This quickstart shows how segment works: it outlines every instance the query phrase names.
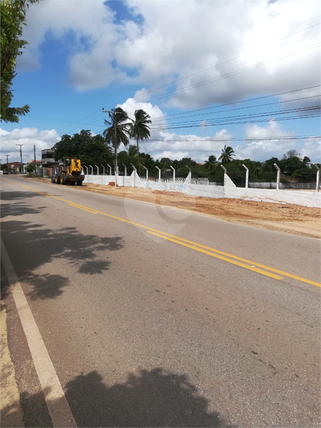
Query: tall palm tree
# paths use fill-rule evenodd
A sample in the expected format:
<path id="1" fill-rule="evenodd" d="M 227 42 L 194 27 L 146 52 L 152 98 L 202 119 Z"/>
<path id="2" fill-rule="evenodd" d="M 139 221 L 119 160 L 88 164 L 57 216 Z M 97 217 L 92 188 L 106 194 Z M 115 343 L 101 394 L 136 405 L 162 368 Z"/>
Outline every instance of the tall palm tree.
<path id="1" fill-rule="evenodd" d="M 121 108 L 117 106 L 117 108 L 108 113 L 110 120 L 104 120 L 105 124 L 110 126 L 103 131 L 103 135 L 108 143 L 111 143 L 114 149 L 115 157 L 115 175 L 117 171 L 117 151 L 120 144 L 123 143 L 126 147 L 129 143 L 129 137 L 130 133 L 128 120 L 129 120 L 127 113 Z"/>
<path id="2" fill-rule="evenodd" d="M 130 137 L 136 139 L 137 145 L 137 152 L 138 168 L 138 172 L 140 176 L 140 171 L 139 148 L 139 141 L 146 140 L 150 137 L 150 132 L 148 124 L 152 123 L 148 114 L 144 110 L 140 109 L 135 111 L 135 118 L 130 125 Z"/>
<path id="3" fill-rule="evenodd" d="M 224 165 L 230 162 L 231 161 L 233 156 L 235 156 L 234 151 L 234 150 L 232 147 L 228 146 L 225 145 L 219 158 L 219 159 L 223 165 Z"/>

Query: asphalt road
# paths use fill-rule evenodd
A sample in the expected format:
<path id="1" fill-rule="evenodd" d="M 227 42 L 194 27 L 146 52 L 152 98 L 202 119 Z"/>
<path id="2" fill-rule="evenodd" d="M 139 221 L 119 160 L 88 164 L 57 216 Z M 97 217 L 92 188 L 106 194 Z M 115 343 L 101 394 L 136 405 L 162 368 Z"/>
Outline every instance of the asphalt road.
<path id="1" fill-rule="evenodd" d="M 8 316 L 9 343 L 27 426 L 51 426 L 55 411 L 57 418 L 54 426 L 68 426 L 62 408 L 69 408 L 77 426 L 161 426 L 314 427 L 321 423 L 320 406 L 320 240 L 244 226 L 181 210 L 81 191 L 71 186 L 61 186 L 9 176 L 1 179 L 1 235 L 8 258 L 3 259 L 2 281 Z M 42 348 L 35 339 L 29 339 L 20 315 L 29 309 L 66 400 L 54 395 L 49 369 L 40 355 Z M 16 277 L 27 300 L 18 308 L 10 291 L 14 282 Z M 49 384 L 41 381 L 41 376 L 47 376 Z"/>

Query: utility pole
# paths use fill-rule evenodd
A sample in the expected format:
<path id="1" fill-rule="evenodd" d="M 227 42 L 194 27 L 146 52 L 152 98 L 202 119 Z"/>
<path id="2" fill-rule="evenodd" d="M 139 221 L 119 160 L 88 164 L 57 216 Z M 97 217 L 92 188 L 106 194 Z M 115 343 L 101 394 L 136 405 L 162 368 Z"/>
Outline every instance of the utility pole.
<path id="1" fill-rule="evenodd" d="M 34 166 L 35 176 L 37 171 L 36 168 L 36 147 L 34 144 Z"/>
<path id="2" fill-rule="evenodd" d="M 21 148 L 23 144 L 15 144 L 20 146 L 20 165 L 21 163 L 20 168 L 20 172 L 22 175 L 23 170 L 22 163 L 22 148 Z"/>
<path id="3" fill-rule="evenodd" d="M 10 155 L 5 155 L 7 158 L 7 171 L 9 174 L 9 168 L 8 161 L 8 157 L 10 157 Z"/>

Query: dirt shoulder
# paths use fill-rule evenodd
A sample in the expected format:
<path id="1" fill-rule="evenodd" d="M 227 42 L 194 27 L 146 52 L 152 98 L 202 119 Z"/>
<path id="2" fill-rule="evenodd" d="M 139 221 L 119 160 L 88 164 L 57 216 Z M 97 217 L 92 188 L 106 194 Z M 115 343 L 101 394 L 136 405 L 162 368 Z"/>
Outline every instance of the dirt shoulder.
<path id="1" fill-rule="evenodd" d="M 138 200 L 160 205 L 174 207 L 200 213 L 233 222 L 272 230 L 279 231 L 321 239 L 321 209 L 301 206 L 292 204 L 274 203 L 241 199 L 233 199 L 221 198 L 217 199 L 204 197 L 195 197 L 176 192 L 127 187 L 119 187 L 91 184 L 86 183 L 81 186 L 75 186 L 74 188 L 80 191 L 87 191 L 124 198 Z M 35 180 L 48 181 L 48 179 L 33 178 Z"/>
<path id="2" fill-rule="evenodd" d="M 84 191 L 88 191 L 125 198 L 134 199 L 161 205 L 179 208 L 201 213 L 229 221 L 263 228 L 317 238 L 321 239 L 321 209 L 317 208 L 311 208 L 297 205 L 244 200 L 242 199 L 226 199 L 224 198 L 216 199 L 204 197 L 193 197 L 178 192 L 160 191 L 149 189 L 126 187 L 118 187 L 102 185 L 85 184 L 76 190 Z"/>

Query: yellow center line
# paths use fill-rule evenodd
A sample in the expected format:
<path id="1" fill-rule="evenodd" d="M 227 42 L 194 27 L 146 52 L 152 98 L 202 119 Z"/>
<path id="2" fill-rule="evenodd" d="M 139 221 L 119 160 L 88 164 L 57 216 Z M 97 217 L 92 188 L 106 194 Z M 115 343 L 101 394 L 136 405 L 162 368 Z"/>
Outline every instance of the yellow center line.
<path id="1" fill-rule="evenodd" d="M 171 237 L 183 242 L 199 247 L 224 256 L 247 263 L 257 267 L 265 269 L 278 274 L 292 278 L 296 280 L 320 287 L 321 287 L 321 283 L 320 283 L 303 278 L 271 267 L 249 260 L 218 250 L 212 248 L 201 244 L 196 243 L 192 241 L 162 232 L 159 232 L 165 237 Z"/>
<path id="2" fill-rule="evenodd" d="M 214 253 L 198 247 L 194 245 L 191 245 L 181 241 L 169 237 L 162 234 L 157 233 L 150 231 L 148 231 L 148 233 L 178 244 L 191 249 L 199 252 L 216 258 L 244 268 L 264 275 L 275 279 L 282 279 L 282 277 L 278 275 L 264 271 L 260 269 L 245 264 Z"/>
<path id="3" fill-rule="evenodd" d="M 319 287 L 321 287 L 321 283 L 309 280 L 265 265 L 242 258 L 198 243 L 163 232 L 158 230 L 126 219 L 93 209 L 67 200 L 56 196 L 51 195 L 23 185 L 17 185 L 45 196 L 54 198 L 75 207 L 91 213 L 103 215 L 144 229 L 148 232 L 169 240 L 173 240 L 177 243 L 193 249 L 197 246 L 197 251 L 201 252 L 237 265 L 269 276 L 268 273 L 258 268 L 261 268 L 272 272 L 277 275 L 269 274 L 276 279 L 280 279 L 285 276 L 296 280 L 302 282 Z M 240 263 L 238 264 L 234 261 L 244 262 L 252 266 L 250 266 Z M 226 256 L 226 260 L 222 257 Z"/>
<path id="4" fill-rule="evenodd" d="M 69 207 L 70 206 L 74 206 L 72 207 L 78 208 L 87 212 L 94 214 L 98 214 L 99 212 L 93 209 L 82 206 L 79 205 L 71 202 L 68 202 Z"/>

